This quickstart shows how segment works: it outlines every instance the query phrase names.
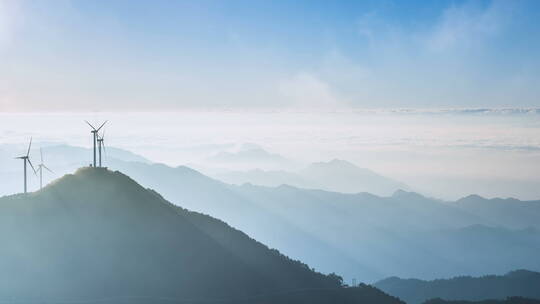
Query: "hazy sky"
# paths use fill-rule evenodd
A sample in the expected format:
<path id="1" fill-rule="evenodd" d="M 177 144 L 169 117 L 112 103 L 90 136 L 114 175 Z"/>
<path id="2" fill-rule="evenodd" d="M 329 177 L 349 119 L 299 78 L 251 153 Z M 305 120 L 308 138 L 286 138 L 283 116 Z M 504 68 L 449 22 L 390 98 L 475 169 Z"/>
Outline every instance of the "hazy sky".
<path id="1" fill-rule="evenodd" d="M 80 110 L 84 111 L 163 110 L 197 107 L 201 108 L 376 107 L 540 107 L 540 1 L 176 1 L 30 1 L 0 0 L 0 111 Z"/>
<path id="2" fill-rule="evenodd" d="M 480 111 L 461 110 L 451 111 L 320 111 L 189 111 L 165 113 L 0 113 L 0 175 L 10 172 L 20 172 L 20 161 L 12 158 L 25 152 L 31 135 L 34 140 L 31 156 L 35 162 L 39 159 L 39 147 L 61 143 L 87 147 L 92 145 L 90 130 L 83 120 L 88 119 L 95 123 L 109 119 L 106 129 L 108 146 L 123 148 L 141 155 L 155 162 L 162 162 L 175 166 L 183 164 L 209 170 L 224 166 L 236 170 L 249 169 L 234 162 L 223 164 L 212 162 L 212 157 L 223 151 L 235 153 L 242 144 L 249 143 L 259 145 L 271 153 L 278 153 L 292 162 L 273 169 L 296 170 L 313 162 L 343 159 L 405 183 L 417 191 L 440 198 L 455 199 L 474 193 L 489 197 L 515 197 L 523 199 L 540 199 L 540 110 L 525 112 L 513 110 L 497 111 L 490 110 Z M 259 161 L 251 161 L 250 169 L 269 169 L 266 158 L 261 157 Z M 50 160 L 59 156 L 46 153 L 45 158 Z M 50 168 L 58 169 L 53 162 Z M 92 155 L 88 152 L 88 163 Z"/>
<path id="3" fill-rule="evenodd" d="M 89 147 L 90 137 L 84 119 L 95 121 L 109 120 L 110 144 L 139 153 L 155 161 L 175 165 L 192 163 L 203 148 L 254 143 L 286 157 L 307 162 L 342 158 L 404 182 L 425 193 L 448 198 L 474 193 L 490 196 L 512 196 L 531 199 L 539 197 L 540 139 L 540 110 L 523 111 L 518 108 L 540 108 L 540 1 L 384 1 L 233 1 L 138 1 L 0 0 L 0 144 L 25 143 L 33 135 L 37 146 L 60 142 Z M 416 108 L 419 113 L 383 111 L 379 108 Z M 454 113 L 440 112 L 440 108 L 461 108 Z M 486 112 L 470 112 L 470 108 L 487 108 Z M 10 164 L 11 156 L 1 160 Z M 32 112 L 10 114 L 1 112 Z"/>

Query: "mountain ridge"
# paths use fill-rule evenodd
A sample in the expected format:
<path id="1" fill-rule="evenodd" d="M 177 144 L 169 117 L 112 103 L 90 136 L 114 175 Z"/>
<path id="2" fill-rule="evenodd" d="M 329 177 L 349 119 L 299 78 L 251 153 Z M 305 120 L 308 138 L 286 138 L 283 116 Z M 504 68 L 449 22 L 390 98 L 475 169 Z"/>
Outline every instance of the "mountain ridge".
<path id="1" fill-rule="evenodd" d="M 327 162 L 318 162 L 312 163 L 301 169 L 297 170 L 273 170 L 253 169 L 245 171 L 239 171 L 229 170 L 222 172 L 207 172 L 210 176 L 231 184 L 241 185 L 245 183 L 270 187 L 275 187 L 284 184 L 307 189 L 318 189 L 335 192 L 348 193 L 354 193 L 369 192 L 381 196 L 387 196 L 399 189 L 411 189 L 407 185 L 376 173 L 366 168 L 359 167 L 348 161 L 338 159 L 334 159 Z"/>
<path id="2" fill-rule="evenodd" d="M 427 299 L 437 298 L 450 301 L 478 301 L 495 299 L 500 300 L 510 297 L 521 297 L 535 299 L 540 299 L 540 291 L 537 286 L 540 286 L 540 272 L 537 272 L 521 269 L 508 272 L 503 275 L 486 275 L 478 277 L 466 276 L 459 276 L 447 279 L 424 280 L 414 279 L 403 279 L 396 277 L 392 277 L 379 281 L 373 285 L 387 292 L 404 300 L 409 304 L 415 304 L 424 303 Z"/>
<path id="3" fill-rule="evenodd" d="M 103 298 L 116 298 L 106 303 L 118 303 L 118 297 L 153 298 L 200 299 L 201 303 L 221 299 L 226 303 L 253 298 L 258 302 L 266 302 L 271 294 L 292 291 L 299 293 L 299 303 L 318 302 L 314 297 L 315 290 L 325 290 L 340 303 L 357 303 L 363 299 L 373 297 L 388 303 L 400 303 L 399 301 L 365 285 L 349 291 L 342 287 L 339 276 L 318 274 L 301 262 L 293 260 L 267 247 L 221 221 L 173 205 L 156 192 L 145 189 L 132 178 L 119 172 L 100 168 L 83 168 L 74 173 L 63 177 L 39 191 L 0 198 L 0 239 L 3 245 L 0 255 L 0 298 L 58 301 Z M 285 303 L 291 299 L 286 296 L 277 296 L 277 303 Z"/>
<path id="4" fill-rule="evenodd" d="M 529 222 L 515 223 L 515 227 L 507 226 L 496 217 L 484 218 L 461 208 L 452 203 L 427 198 L 411 199 L 403 197 L 380 197 L 365 193 L 347 194 L 287 186 L 271 187 L 252 185 L 230 185 L 183 167 L 178 170 L 167 166 L 152 166 L 122 162 L 116 162 L 110 166 L 127 173 L 147 187 L 156 189 L 168 200 L 191 210 L 204 213 L 224 220 L 232 226 L 296 259 L 300 259 L 325 273 L 336 271 L 348 279 L 356 278 L 368 282 L 373 282 L 392 275 L 420 277 L 425 279 L 456 275 L 464 272 L 473 275 L 494 271 L 500 272 L 518 268 L 539 269 L 539 265 L 527 260 L 517 263 L 507 255 L 487 261 L 482 257 L 493 250 L 508 252 L 504 248 L 525 236 L 502 230 L 490 230 L 488 234 L 476 234 L 479 239 L 471 239 L 461 228 L 476 224 L 491 226 L 504 226 L 511 230 L 525 228 Z M 537 236 L 532 236 L 520 241 L 519 254 L 533 254 L 539 250 L 532 245 Z M 497 249 L 485 239 L 496 237 L 499 232 L 508 237 Z M 465 263 L 459 256 L 472 254 L 470 264 Z M 477 246 L 472 252 L 466 244 L 471 241 Z M 459 250 L 460 254 L 448 256 L 454 250 Z M 420 256 L 425 265 L 417 265 Z M 425 242 L 417 242 L 424 237 Z M 367 252 L 364 247 L 372 249 Z"/>

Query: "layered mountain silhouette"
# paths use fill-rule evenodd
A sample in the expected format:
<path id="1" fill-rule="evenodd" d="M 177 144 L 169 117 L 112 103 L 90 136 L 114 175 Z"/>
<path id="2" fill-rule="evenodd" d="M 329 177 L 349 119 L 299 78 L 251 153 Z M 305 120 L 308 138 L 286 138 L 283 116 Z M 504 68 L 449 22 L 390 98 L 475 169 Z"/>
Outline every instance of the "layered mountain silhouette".
<path id="1" fill-rule="evenodd" d="M 57 302 L 74 301 L 89 303 L 159 303 L 163 302 L 200 303 L 401 303 L 396 299 L 388 296 L 375 288 L 363 285 L 357 288 L 343 288 L 339 276 L 319 274 L 300 262 L 292 260 L 252 239 L 221 221 L 171 204 L 154 191 L 145 189 L 124 174 L 97 168 L 83 168 L 54 182 L 42 190 L 34 193 L 14 195 L 0 198 L 0 300 Z"/>
<path id="2" fill-rule="evenodd" d="M 536 201 L 530 201 L 526 202 L 511 198 L 503 199 L 499 198 L 491 199 L 486 199 L 477 195 L 470 195 L 455 202 L 455 205 L 465 211 L 476 214 L 492 221 L 500 223 L 508 227 L 521 228 L 528 226 L 532 226 L 539 227 L 540 211 L 540 200 Z"/>
<path id="3" fill-rule="evenodd" d="M 408 190 L 408 186 L 402 183 L 380 175 L 368 169 L 359 167 L 347 161 L 335 159 L 328 162 L 320 162 L 312 164 L 300 172 L 301 175 L 323 186 L 318 189 L 347 193 L 369 192 L 373 194 L 387 196 L 399 189 Z"/>
<path id="4" fill-rule="evenodd" d="M 293 167 L 298 165 L 294 161 L 284 157 L 279 154 L 268 152 L 258 145 L 252 144 L 243 144 L 238 151 L 221 151 L 210 157 L 205 160 L 205 163 L 211 164 L 218 167 L 231 168 L 231 167 L 247 169 L 254 168 L 259 168 L 276 170 L 276 169 Z"/>
<path id="5" fill-rule="evenodd" d="M 453 301 L 458 300 L 474 301 L 497 300 L 501 303 L 515 303 L 502 301 L 507 298 L 514 297 L 518 297 L 536 299 L 540 302 L 540 273 L 524 270 L 516 270 L 508 273 L 502 276 L 493 275 L 478 277 L 463 276 L 450 279 L 440 279 L 431 281 L 427 281 L 415 279 L 402 279 L 395 277 L 389 278 L 373 284 L 382 290 L 400 298 L 404 300 L 409 304 L 413 304 L 422 303 L 429 299 L 436 298 L 446 300 L 453 300 L 449 303 L 458 303 Z M 436 300 L 438 301 L 428 301 L 432 304 L 447 302 Z M 500 303 L 496 301 L 493 303 Z"/>
<path id="6" fill-rule="evenodd" d="M 383 176 L 368 169 L 359 167 L 347 161 L 335 159 L 328 162 L 321 162 L 313 163 L 306 167 L 298 171 L 290 171 L 278 170 L 272 171 L 257 169 L 245 171 L 228 171 L 215 173 L 211 175 L 227 183 L 238 184 L 251 183 L 257 185 L 273 187 L 285 184 L 297 187 L 323 190 L 346 193 L 354 193 L 367 192 L 378 195 L 385 196 L 389 196 L 398 189 L 409 190 L 408 186 L 402 183 Z"/>
<path id="7" fill-rule="evenodd" d="M 452 300 L 434 299 L 426 301 L 424 304 L 540 304 L 540 300 L 520 297 L 509 297 L 503 300 L 486 300 L 478 301 Z"/>
<path id="8" fill-rule="evenodd" d="M 349 283 L 353 277 L 365 282 L 374 282 L 393 275 L 429 279 L 467 274 L 476 276 L 488 273 L 503 273 L 516 269 L 540 270 L 540 261 L 536 258 L 540 253 L 540 234 L 536 223 L 523 222 L 520 226 L 510 227 L 505 225 L 504 217 L 485 217 L 480 213 L 465 210 L 454 203 L 449 203 L 425 197 L 413 192 L 397 191 L 392 197 L 380 197 L 366 193 L 350 194 L 304 189 L 289 186 L 265 187 L 247 184 L 240 186 L 229 185 L 182 166 L 173 168 L 164 165 L 127 162 L 113 162 L 110 166 L 128 174 L 147 187 L 155 189 L 171 202 L 221 219 L 254 238 L 294 258 L 299 259 L 325 273 L 336 272 L 344 276 Z M 533 206 L 538 206 L 533 202 L 521 202 Z"/>
<path id="9" fill-rule="evenodd" d="M 248 184 L 237 186 L 224 183 L 184 166 L 174 168 L 164 165 L 118 160 L 111 156 L 106 163 L 110 168 L 126 173 L 145 186 L 156 190 L 172 203 L 219 218 L 236 228 L 295 259 L 299 259 L 324 273 L 338 272 L 350 283 L 353 278 L 366 282 L 375 282 L 390 276 L 411 277 L 428 280 L 461 275 L 479 276 L 489 273 L 505 273 L 514 269 L 526 269 L 540 271 L 540 260 L 536 258 L 540 253 L 540 222 L 536 220 L 540 211 L 540 202 L 508 199 L 485 199 L 478 196 L 470 196 L 456 202 L 446 202 L 426 197 L 413 192 L 397 191 L 391 196 L 382 197 L 365 193 L 347 194 L 288 186 L 265 187 Z M 22 175 L 18 170 L 16 175 L 1 175 L 0 189 L 11 183 L 22 189 Z M 50 165 L 57 175 L 47 174 L 45 179 L 56 178 L 66 172 L 73 172 L 73 166 L 61 167 L 52 157 Z M 88 151 L 73 154 L 88 158 Z M 69 147 L 60 151 L 70 151 Z"/>

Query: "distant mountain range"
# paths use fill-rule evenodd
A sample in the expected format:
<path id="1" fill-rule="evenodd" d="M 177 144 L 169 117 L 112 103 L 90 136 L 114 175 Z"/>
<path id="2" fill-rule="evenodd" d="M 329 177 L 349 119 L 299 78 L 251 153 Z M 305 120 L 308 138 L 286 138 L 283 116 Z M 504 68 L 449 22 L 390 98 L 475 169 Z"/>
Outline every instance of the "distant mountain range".
<path id="1" fill-rule="evenodd" d="M 517 208 L 515 216 L 523 218 L 521 222 L 508 220 L 505 215 L 492 214 L 488 216 L 477 210 L 468 210 L 464 205 L 427 198 L 413 192 L 397 191 L 392 197 L 380 197 L 366 193 L 350 194 L 303 189 L 290 186 L 268 187 L 250 185 L 234 186 L 210 178 L 190 168 L 117 161 L 109 165 L 128 174 L 145 186 L 155 189 L 171 202 L 221 219 L 252 237 L 293 257 L 314 266 L 316 270 L 328 273 L 334 271 L 348 279 L 356 278 L 365 282 L 374 282 L 393 275 L 431 279 L 454 276 L 462 274 L 477 275 L 488 273 L 501 273 L 520 268 L 540 270 L 540 261 L 536 258 L 540 253 L 540 240 L 539 223 L 530 217 L 518 215 L 521 209 Z M 520 202 L 532 208 L 540 208 L 539 202 Z M 513 201 L 506 201 L 510 210 L 514 206 Z M 531 213 L 527 208 L 521 212 Z"/>
<path id="2" fill-rule="evenodd" d="M 262 147 L 255 144 L 243 144 L 234 151 L 222 151 L 206 159 L 203 164 L 192 164 L 195 168 L 212 177 L 228 183 L 240 185 L 247 183 L 256 185 L 274 187 L 282 185 L 289 185 L 303 188 L 318 189 L 337 192 L 350 193 L 368 192 L 377 195 L 388 196 L 398 189 L 409 190 L 411 189 L 405 184 L 380 175 L 368 169 L 359 167 L 345 160 L 334 159 L 330 161 L 312 163 L 306 166 L 299 162 L 291 160 L 276 153 L 270 153 Z"/>
<path id="3" fill-rule="evenodd" d="M 335 159 L 328 162 L 320 162 L 314 163 L 298 171 L 268 171 L 257 169 L 246 171 L 227 171 L 214 174 L 210 173 L 211 176 L 228 183 L 240 185 L 246 183 L 264 186 L 274 187 L 282 185 L 288 185 L 302 188 L 317 189 L 346 193 L 354 193 L 367 192 L 378 195 L 385 196 L 389 196 L 398 189 L 407 190 L 411 188 L 402 183 L 380 175 L 368 169 L 359 167 L 349 162 L 342 160 Z"/>
<path id="4" fill-rule="evenodd" d="M 82 168 L 73 175 L 64 176 L 41 191 L 4 197 L 0 198 L 0 270 L 0 300 L 21 302 L 148 303 L 338 303 L 381 303 L 398 304 L 403 303 L 372 287 L 362 285 L 356 288 L 343 288 L 339 276 L 316 273 L 303 263 L 289 259 L 276 250 L 272 250 L 219 220 L 172 205 L 155 192 L 142 187 L 130 178 L 120 173 L 97 168 Z"/>
<path id="5" fill-rule="evenodd" d="M 409 304 L 419 304 L 424 302 L 429 299 L 437 298 L 447 300 L 457 300 L 478 301 L 491 299 L 500 300 L 516 296 L 540 300 L 540 273 L 523 270 L 516 270 L 508 273 L 502 276 L 493 275 L 478 277 L 463 276 L 450 279 L 440 279 L 431 281 L 427 281 L 415 279 L 403 279 L 392 277 L 378 282 L 373 285 L 388 293 L 398 297 L 404 300 Z M 434 304 L 438 301 L 429 301 Z"/>
<path id="6" fill-rule="evenodd" d="M 471 301 L 462 301 L 450 300 L 434 299 L 426 301 L 424 304 L 540 304 L 540 300 L 524 298 L 520 297 L 510 297 L 503 300 L 493 300 Z"/>
<path id="7" fill-rule="evenodd" d="M 236 151 L 221 151 L 210 157 L 206 158 L 205 163 L 213 166 L 227 168 L 238 168 L 245 169 L 260 168 L 270 170 L 275 170 L 283 168 L 293 168 L 299 165 L 294 161 L 275 153 L 270 153 L 259 146 L 254 144 L 244 144 Z"/>
<path id="8" fill-rule="evenodd" d="M 526 202 L 511 198 L 505 199 L 496 198 L 494 199 L 486 199 L 477 195 L 471 195 L 455 202 L 455 206 L 468 212 L 473 213 L 490 220 L 495 223 L 500 223 L 508 227 L 523 228 L 528 226 L 539 227 L 540 211 L 540 201 L 530 201 Z"/>
<path id="9" fill-rule="evenodd" d="M 278 154 L 269 153 L 257 145 L 251 144 L 243 144 L 238 152 L 220 152 L 207 160 L 206 166 L 202 167 L 194 165 L 208 175 L 228 183 L 241 185 L 247 183 L 264 186 L 275 187 L 281 185 L 289 185 L 302 188 L 317 189 L 337 192 L 352 193 L 367 192 L 383 196 L 388 196 L 398 189 L 406 190 L 410 189 L 407 185 L 382 176 L 367 169 L 358 167 L 347 161 L 335 159 L 329 162 L 320 162 L 304 167 Z M 65 145 L 46 144 L 42 145 L 45 162 L 58 174 L 55 178 L 64 174 L 74 172 L 77 168 L 89 165 L 92 153 L 92 149 Z M 27 146 L 5 145 L 0 145 L 0 164 L 2 168 L 2 176 L 0 176 L 0 195 L 14 193 L 18 191 L 22 177 L 20 162 L 14 161 L 12 156 L 24 150 Z M 140 162 L 150 164 L 150 160 L 129 151 L 112 147 L 108 147 L 103 156 L 105 164 L 119 160 L 130 162 Z M 287 168 L 287 170 L 274 170 L 252 169 L 245 171 L 237 171 L 219 167 L 221 166 L 232 166 L 236 168 Z M 31 154 L 32 162 L 39 162 L 39 154 L 35 148 Z M 30 189 L 36 189 L 38 185 L 37 180 L 30 178 Z M 46 182 L 52 180 L 48 174 L 44 176 Z"/>
<path id="10" fill-rule="evenodd" d="M 466 274 L 476 276 L 488 273 L 505 273 L 514 269 L 540 270 L 540 262 L 537 258 L 540 252 L 539 200 L 527 202 L 509 199 L 486 199 L 476 196 L 470 196 L 456 202 L 447 202 L 425 197 L 414 192 L 396 191 L 392 196 L 382 197 L 366 193 L 349 194 L 317 190 L 311 190 L 285 185 L 274 187 L 257 186 L 252 184 L 230 185 L 183 166 L 175 168 L 143 161 L 121 161 L 109 156 L 106 163 L 110 168 L 121 170 L 145 186 L 155 189 L 168 200 L 178 205 L 219 218 L 256 239 L 296 259 L 300 259 L 320 271 L 326 273 L 337 272 L 349 282 L 353 278 L 366 282 L 373 282 L 392 276 L 432 279 Z M 333 161 L 306 171 L 328 172 L 327 181 L 342 179 L 331 174 L 327 167 L 351 167 L 341 161 Z M 22 178 L 19 171 L 17 176 L 3 175 L 0 189 L 10 185 L 21 190 Z M 61 166 L 58 158 L 58 166 L 51 165 L 56 174 L 45 176 L 49 180 L 73 171 L 74 165 Z"/>

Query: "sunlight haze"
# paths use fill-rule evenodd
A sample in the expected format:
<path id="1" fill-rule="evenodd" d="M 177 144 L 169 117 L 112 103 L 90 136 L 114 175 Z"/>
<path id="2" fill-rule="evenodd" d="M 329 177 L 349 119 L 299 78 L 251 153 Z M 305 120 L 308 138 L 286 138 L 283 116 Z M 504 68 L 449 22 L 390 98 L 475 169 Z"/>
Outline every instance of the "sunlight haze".
<path id="1" fill-rule="evenodd" d="M 0 303 L 39 304 L 269 304 L 540 304 L 540 0 L 93 0 L 0 0 Z"/>

